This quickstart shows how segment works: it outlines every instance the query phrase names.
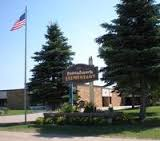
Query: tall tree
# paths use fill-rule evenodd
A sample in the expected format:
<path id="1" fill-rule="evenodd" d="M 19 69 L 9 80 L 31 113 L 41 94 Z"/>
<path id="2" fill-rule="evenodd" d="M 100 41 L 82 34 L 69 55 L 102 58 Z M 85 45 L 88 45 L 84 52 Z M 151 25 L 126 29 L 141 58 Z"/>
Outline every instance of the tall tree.
<path id="1" fill-rule="evenodd" d="M 74 54 L 71 50 L 71 46 L 67 44 L 67 40 L 63 35 L 63 34 L 57 24 L 52 24 L 47 27 L 47 34 L 45 35 L 46 41 L 45 45 L 42 46 L 42 50 L 34 53 L 35 55 L 33 58 L 36 63 L 37 61 L 37 66 L 36 64 L 32 70 L 31 70 L 33 74 L 32 75 L 31 82 L 27 85 L 29 85 L 29 90 L 33 93 L 31 94 L 32 102 L 34 102 L 52 104 L 58 104 L 62 102 L 63 102 L 63 98 L 67 91 L 67 87 L 63 81 L 62 78 L 62 72 L 68 67 L 72 64 L 72 57 Z"/>
<path id="2" fill-rule="evenodd" d="M 140 115 L 140 119 L 143 121 L 145 117 L 146 101 L 147 95 L 149 95 L 151 87 L 157 86 L 153 84 L 158 82 L 160 79 L 160 19 L 160 5 L 155 4 L 153 0 L 121 0 L 120 4 L 116 6 L 117 10 L 118 18 L 113 20 L 111 24 L 105 23 L 101 26 L 106 29 L 106 34 L 100 37 L 96 40 L 99 45 L 100 43 L 99 53 L 99 57 L 103 58 L 106 65 L 102 70 L 103 74 L 102 80 L 104 80 L 108 86 L 109 85 L 116 83 L 118 89 L 132 90 L 132 92 L 136 88 L 141 97 Z"/>

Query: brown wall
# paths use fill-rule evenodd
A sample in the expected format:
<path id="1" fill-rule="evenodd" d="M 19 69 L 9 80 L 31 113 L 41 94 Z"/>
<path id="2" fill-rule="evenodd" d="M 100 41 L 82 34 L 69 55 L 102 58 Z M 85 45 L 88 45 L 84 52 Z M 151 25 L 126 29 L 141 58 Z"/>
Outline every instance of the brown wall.
<path id="1" fill-rule="evenodd" d="M 89 86 L 87 85 L 78 85 L 77 87 L 79 97 L 80 95 L 80 100 L 81 100 L 85 101 L 90 102 L 89 93 Z M 102 88 L 98 86 L 94 86 L 94 97 L 95 105 L 98 107 L 102 107 Z"/>
<path id="2" fill-rule="evenodd" d="M 13 109 L 24 109 L 24 90 L 22 89 L 17 89 L 15 90 L 8 90 L 7 93 L 7 104 L 8 108 Z"/>
<path id="3" fill-rule="evenodd" d="M 112 92 L 112 106 L 121 106 L 122 100 L 122 99 L 119 95 L 118 97 L 118 93 L 114 92 Z"/>
<path id="4" fill-rule="evenodd" d="M 7 90 L 7 104 L 8 108 L 13 109 L 24 109 L 24 90 L 22 89 L 18 89 L 14 90 Z M 80 96 L 80 100 L 81 100 L 85 101 L 90 102 L 89 91 L 89 85 L 84 85 L 82 84 L 77 86 L 78 94 Z M 102 95 L 102 91 L 103 87 L 99 86 L 94 86 L 94 99 L 96 107 L 103 107 Z M 112 105 L 115 106 L 120 106 L 122 102 L 121 103 L 122 99 L 117 93 L 112 93 Z M 27 102 L 27 105 L 29 105 L 29 102 Z M 27 97 L 28 100 L 26 101 L 29 101 L 29 98 Z"/>
<path id="5" fill-rule="evenodd" d="M 103 99 L 102 95 L 102 91 L 103 87 L 99 86 L 94 86 L 94 95 L 95 103 L 96 107 L 103 107 L 103 105 L 108 106 L 109 106 L 109 97 L 104 97 Z M 80 95 L 80 100 L 81 100 L 85 101 L 90 102 L 89 93 L 89 85 L 78 85 L 77 87 L 79 97 Z M 112 96 L 111 102 L 113 106 L 121 106 L 122 100 L 122 99 L 119 95 L 118 97 L 118 93 L 114 92 L 113 91 Z M 102 100 L 104 99 L 108 99 L 107 102 L 107 104 L 103 104 L 103 102 L 106 102 Z"/>

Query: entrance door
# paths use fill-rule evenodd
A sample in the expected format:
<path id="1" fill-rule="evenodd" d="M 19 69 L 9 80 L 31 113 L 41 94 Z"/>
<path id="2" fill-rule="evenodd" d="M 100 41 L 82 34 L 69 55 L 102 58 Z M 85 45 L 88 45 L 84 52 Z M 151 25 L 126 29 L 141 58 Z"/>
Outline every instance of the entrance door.
<path id="1" fill-rule="evenodd" d="M 104 107 L 108 107 L 110 102 L 110 98 L 108 97 L 102 97 L 103 108 Z"/>

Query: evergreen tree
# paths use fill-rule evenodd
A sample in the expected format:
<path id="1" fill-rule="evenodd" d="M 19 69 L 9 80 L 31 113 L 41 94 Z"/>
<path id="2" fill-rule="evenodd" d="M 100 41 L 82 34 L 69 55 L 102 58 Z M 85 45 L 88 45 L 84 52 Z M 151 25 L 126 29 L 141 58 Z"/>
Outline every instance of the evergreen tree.
<path id="1" fill-rule="evenodd" d="M 62 72 L 68 67 L 72 64 L 72 57 L 74 54 L 71 50 L 71 46 L 67 44 L 67 40 L 63 35 L 63 34 L 57 24 L 52 24 L 47 27 L 48 28 L 47 33 L 45 36 L 46 40 L 46 44 L 42 46 L 42 50 L 38 52 L 35 52 L 35 56 L 33 58 L 36 63 L 37 61 L 37 66 L 36 64 L 32 70 L 31 70 L 33 74 L 32 75 L 31 81 L 28 85 L 29 87 L 29 91 L 31 91 L 31 100 L 33 103 L 37 103 L 49 104 L 49 105 L 62 103 L 67 92 L 67 87 L 63 81 L 62 78 Z"/>
<path id="2" fill-rule="evenodd" d="M 147 97 L 150 93 L 151 88 L 157 85 L 160 79 L 160 18 L 160 5 L 155 4 L 153 0 L 121 0 L 120 4 L 116 6 L 117 10 L 118 18 L 113 20 L 111 24 L 104 23 L 102 26 L 106 30 L 106 34 L 100 37 L 96 40 L 98 44 L 100 44 L 99 52 L 99 56 L 105 61 L 106 66 L 101 71 L 103 72 L 103 76 L 102 80 L 106 81 L 106 85 L 110 85 L 115 83 L 117 84 L 116 88 L 123 91 L 124 89 L 127 93 L 131 92 L 135 92 L 141 96 L 140 119 L 143 121 L 145 117 L 146 101 Z"/>

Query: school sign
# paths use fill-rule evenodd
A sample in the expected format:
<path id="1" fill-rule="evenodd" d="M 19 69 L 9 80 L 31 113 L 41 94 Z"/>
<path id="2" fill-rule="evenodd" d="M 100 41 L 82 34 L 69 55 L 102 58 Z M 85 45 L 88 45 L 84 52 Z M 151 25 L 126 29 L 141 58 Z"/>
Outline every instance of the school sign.
<path id="1" fill-rule="evenodd" d="M 70 67 L 66 70 L 64 71 L 63 76 L 63 80 L 68 83 L 84 83 L 91 82 L 95 80 L 98 80 L 98 67 L 96 67 L 93 65 L 79 64 L 75 64 L 77 65 L 74 65 Z"/>

